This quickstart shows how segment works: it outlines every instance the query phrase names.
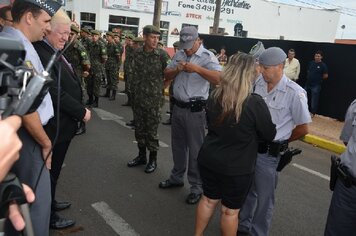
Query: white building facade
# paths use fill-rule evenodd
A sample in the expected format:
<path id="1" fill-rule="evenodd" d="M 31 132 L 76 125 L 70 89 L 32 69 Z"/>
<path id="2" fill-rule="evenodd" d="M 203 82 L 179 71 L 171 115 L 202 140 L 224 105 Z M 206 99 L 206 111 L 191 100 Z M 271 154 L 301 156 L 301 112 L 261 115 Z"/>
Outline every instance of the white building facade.
<path id="1" fill-rule="evenodd" d="M 338 25 L 340 14 L 332 10 L 322 10 L 306 8 L 271 2 L 263 0 L 222 0 L 222 4 L 219 27 L 219 32 L 226 35 L 243 37 L 267 39 L 278 39 L 323 42 L 334 42 Z M 154 0 L 66 0 L 64 8 L 73 15 L 74 20 L 82 26 L 86 25 L 99 30 L 106 31 L 116 27 L 131 31 L 137 35 L 141 35 L 142 29 L 146 24 L 152 24 L 153 18 Z M 174 42 L 178 40 L 178 35 L 181 28 L 187 25 L 193 25 L 197 27 L 199 32 L 208 34 L 212 29 L 215 7 L 215 0 L 163 0 L 161 22 L 162 39 L 167 46 L 171 46 Z"/>

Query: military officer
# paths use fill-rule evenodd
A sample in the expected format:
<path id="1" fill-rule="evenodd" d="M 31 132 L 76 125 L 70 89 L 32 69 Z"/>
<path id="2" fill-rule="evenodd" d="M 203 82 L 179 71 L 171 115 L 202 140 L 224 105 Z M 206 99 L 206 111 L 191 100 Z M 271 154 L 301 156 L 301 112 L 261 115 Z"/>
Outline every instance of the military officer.
<path id="1" fill-rule="evenodd" d="M 89 51 L 91 66 L 90 72 L 91 76 L 88 80 L 87 87 L 87 91 L 89 98 L 86 104 L 92 107 L 98 107 L 99 95 L 100 89 L 100 85 L 102 77 L 103 66 L 107 59 L 107 50 L 105 45 L 100 40 L 100 32 L 96 30 L 92 30 L 91 33 L 93 37 L 92 41 L 89 45 Z"/>
<path id="2" fill-rule="evenodd" d="M 107 45 L 107 53 L 108 59 L 106 62 L 105 68 L 106 72 L 107 84 L 106 92 L 104 96 L 105 97 L 109 97 L 109 100 L 115 100 L 117 89 L 117 84 L 118 80 L 117 75 L 119 68 L 121 56 L 121 52 L 119 48 L 115 42 L 114 41 L 114 35 L 111 31 L 106 33 Z M 112 92 L 110 96 L 110 91 Z"/>
<path id="3" fill-rule="evenodd" d="M 143 28 L 143 35 L 145 42 L 143 47 L 139 48 L 135 51 L 132 63 L 133 73 L 133 80 L 135 91 L 134 108 L 136 123 L 135 136 L 138 144 L 139 154 L 138 156 L 127 164 L 130 167 L 147 164 L 146 149 L 150 151 L 148 164 L 146 165 L 145 172 L 150 173 L 154 172 L 157 166 L 157 153 L 159 146 L 157 131 L 161 115 L 161 107 L 163 104 L 164 97 L 163 92 L 163 81 L 164 79 L 163 72 L 170 60 L 169 56 L 166 51 L 157 48 L 157 44 L 159 40 L 160 34 L 160 29 L 152 25 L 148 25 Z"/>

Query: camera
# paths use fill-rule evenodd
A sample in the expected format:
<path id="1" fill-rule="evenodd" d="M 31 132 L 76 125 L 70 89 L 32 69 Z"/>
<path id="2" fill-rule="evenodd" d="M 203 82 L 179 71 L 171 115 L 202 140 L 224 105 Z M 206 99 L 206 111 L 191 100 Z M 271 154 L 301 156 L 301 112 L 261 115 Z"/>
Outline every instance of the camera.
<path id="1" fill-rule="evenodd" d="M 25 65 L 24 61 L 26 53 L 20 41 L 15 40 L 2 37 L 0 37 L 0 113 L 3 118 L 12 115 L 17 115 L 21 116 L 35 111 L 41 103 L 48 90 L 50 85 L 53 80 L 51 79 L 46 71 L 41 74 L 36 73 L 31 67 L 32 66 Z"/>
<path id="2" fill-rule="evenodd" d="M 21 42 L 13 39 L 0 37 L 0 115 L 2 119 L 12 115 L 24 116 L 37 110 L 48 91 L 53 80 L 49 76 L 48 72 L 57 57 L 55 53 L 47 66 L 47 70 L 40 74 L 33 70 L 30 63 L 25 62 L 26 52 Z M 6 177 L 0 184 L 0 235 L 7 234 L 7 229 L 6 216 L 8 209 L 10 203 L 15 202 L 20 206 L 22 214 L 27 224 L 23 234 L 29 236 L 33 235 L 33 231 L 27 203 L 25 195 L 22 189 L 22 186 L 14 174 L 9 173 Z M 14 235 L 10 233 L 9 235 Z"/>

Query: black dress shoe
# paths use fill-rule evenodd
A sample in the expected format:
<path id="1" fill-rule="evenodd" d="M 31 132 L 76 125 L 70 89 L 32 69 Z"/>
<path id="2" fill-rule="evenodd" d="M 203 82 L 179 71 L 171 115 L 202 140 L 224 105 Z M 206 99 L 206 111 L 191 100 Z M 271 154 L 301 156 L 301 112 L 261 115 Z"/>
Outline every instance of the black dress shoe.
<path id="1" fill-rule="evenodd" d="M 75 221 L 70 219 L 63 218 L 58 215 L 54 213 L 55 214 L 51 214 L 50 223 L 50 228 L 53 229 L 63 229 L 71 227 L 75 224 Z"/>
<path id="2" fill-rule="evenodd" d="M 238 230 L 237 232 L 237 236 L 250 236 L 250 233 L 243 231 Z"/>
<path id="3" fill-rule="evenodd" d="M 150 173 L 154 172 L 157 167 L 157 163 L 156 160 L 152 160 L 151 162 L 150 160 L 145 169 L 145 173 Z"/>
<path id="4" fill-rule="evenodd" d="M 170 188 L 179 187 L 183 187 L 184 185 L 184 183 L 173 183 L 168 179 L 159 183 L 159 188 L 165 189 Z"/>
<path id="5" fill-rule="evenodd" d="M 196 204 L 200 199 L 202 194 L 192 193 L 191 193 L 187 196 L 186 201 L 186 203 L 189 204 Z"/>
<path id="6" fill-rule="evenodd" d="M 52 204 L 52 209 L 56 211 L 60 211 L 68 208 L 72 205 L 70 204 L 72 203 L 64 201 L 60 202 L 58 201 L 54 201 L 53 206 Z"/>
<path id="7" fill-rule="evenodd" d="M 146 157 L 143 157 L 139 156 L 135 158 L 127 163 L 127 166 L 130 167 L 134 167 L 140 165 L 144 165 L 148 162 L 147 161 Z"/>
<path id="8" fill-rule="evenodd" d="M 122 104 L 122 106 L 131 106 L 131 104 L 127 102 L 127 103 Z"/>
<path id="9" fill-rule="evenodd" d="M 78 127 L 75 135 L 80 135 L 85 133 L 86 131 L 86 127 L 85 123 L 81 121 L 82 122 L 78 122 Z"/>
<path id="10" fill-rule="evenodd" d="M 131 127 L 135 126 L 135 121 L 133 120 L 130 121 L 126 123 L 127 126 L 131 126 Z"/>

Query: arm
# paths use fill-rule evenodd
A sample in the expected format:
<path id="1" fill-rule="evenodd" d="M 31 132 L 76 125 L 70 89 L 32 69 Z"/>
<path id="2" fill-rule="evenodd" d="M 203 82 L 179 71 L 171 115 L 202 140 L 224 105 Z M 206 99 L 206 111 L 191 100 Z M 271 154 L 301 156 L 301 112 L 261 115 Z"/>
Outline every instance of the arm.
<path id="1" fill-rule="evenodd" d="M 300 71 L 300 64 L 298 61 L 297 71 L 296 72 L 296 76 L 295 80 L 298 80 L 299 79 Z"/>
<path id="2" fill-rule="evenodd" d="M 47 161 L 46 162 L 46 166 L 49 170 L 51 166 L 51 158 L 52 154 L 50 153 L 52 145 L 51 141 L 44 130 L 42 125 L 41 122 L 38 112 L 34 112 L 24 116 L 23 117 L 22 119 L 23 125 L 36 142 L 42 147 L 42 156 L 44 160 L 49 154 Z"/>
<path id="3" fill-rule="evenodd" d="M 291 142 L 301 138 L 307 134 L 308 134 L 309 130 L 308 132 L 308 124 L 300 124 L 302 125 L 297 125 L 292 131 L 292 133 L 288 141 L 289 142 Z"/>

